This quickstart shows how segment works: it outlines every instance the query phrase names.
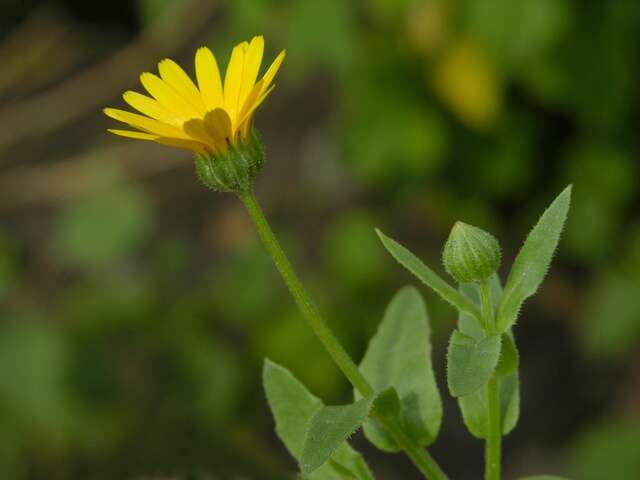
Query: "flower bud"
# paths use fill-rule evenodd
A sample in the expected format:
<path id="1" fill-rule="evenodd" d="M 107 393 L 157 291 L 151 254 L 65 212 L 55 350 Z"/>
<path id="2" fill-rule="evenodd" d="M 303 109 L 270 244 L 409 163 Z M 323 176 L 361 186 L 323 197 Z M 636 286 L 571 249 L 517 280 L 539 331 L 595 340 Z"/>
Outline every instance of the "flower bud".
<path id="1" fill-rule="evenodd" d="M 476 227 L 458 221 L 452 229 L 443 251 L 443 262 L 446 270 L 458 283 L 483 283 L 498 270 L 501 259 L 501 251 L 497 240 L 490 234 Z"/>
<path id="2" fill-rule="evenodd" d="M 264 147 L 256 131 L 252 129 L 246 139 L 239 139 L 232 144 L 228 145 L 225 151 L 218 151 L 214 153 L 196 154 L 196 172 L 198 177 L 204 185 L 216 191 L 240 193 L 245 192 L 251 188 L 254 179 L 264 165 L 265 157 Z"/>

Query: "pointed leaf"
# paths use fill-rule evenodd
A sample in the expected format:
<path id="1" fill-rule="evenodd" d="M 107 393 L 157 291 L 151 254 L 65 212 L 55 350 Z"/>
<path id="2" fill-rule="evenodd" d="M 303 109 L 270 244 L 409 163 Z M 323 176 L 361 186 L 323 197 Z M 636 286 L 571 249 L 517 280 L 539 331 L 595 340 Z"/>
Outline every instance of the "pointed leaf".
<path id="1" fill-rule="evenodd" d="M 325 406 L 316 412 L 312 418 L 306 433 L 302 454 L 300 461 L 303 474 L 307 475 L 322 466 L 334 453 L 340 445 L 358 429 L 369 415 L 373 401 L 373 397 L 366 397 L 350 405 L 340 406 Z"/>
<path id="2" fill-rule="evenodd" d="M 517 371 L 519 366 L 519 353 L 511 335 L 504 333 L 502 336 L 502 346 L 498 364 L 496 368 L 496 373 L 501 376 L 507 376 Z"/>
<path id="3" fill-rule="evenodd" d="M 394 387 L 389 387 L 389 388 L 380 393 L 374 400 L 374 406 L 379 413 L 387 417 L 395 417 L 400 413 L 402 408 L 399 396 Z"/>
<path id="4" fill-rule="evenodd" d="M 267 399 L 276 423 L 276 432 L 294 458 L 299 459 L 301 455 L 307 427 L 312 417 L 323 405 L 321 401 L 307 390 L 305 386 L 301 383 L 285 368 L 266 359 L 263 371 L 263 381 Z"/>
<path id="5" fill-rule="evenodd" d="M 458 331 L 454 330 L 451 336 L 447 356 L 447 377 L 449 389 L 452 396 L 457 397 L 469 395 L 487 384 L 491 378 L 498 363 L 501 347 L 500 335 L 490 336 L 479 341 Z"/>
<path id="6" fill-rule="evenodd" d="M 459 405 L 461 409 L 464 422 L 471 434 L 478 438 L 486 438 L 487 434 L 487 387 L 485 386 L 469 395 L 458 398 Z M 500 400 L 500 414 L 503 436 L 511 432 L 517 423 L 519 415 L 519 406 L 520 400 L 518 374 L 512 374 L 505 377 L 498 377 L 498 389 Z"/>
<path id="7" fill-rule="evenodd" d="M 467 313 L 477 318 L 480 318 L 480 312 L 477 306 L 472 303 L 463 295 L 423 263 L 420 259 L 407 249 L 392 239 L 384 235 L 380 230 L 376 229 L 377 233 L 385 247 L 397 261 L 424 283 L 432 289 L 446 301 L 460 311 Z"/>
<path id="8" fill-rule="evenodd" d="M 420 446 L 430 445 L 437 437 L 442 417 L 442 405 L 431 361 L 430 329 L 427 311 L 423 299 L 415 287 L 404 287 L 394 296 L 387 309 L 377 332 L 370 342 L 366 353 L 360 365 L 360 369 L 376 391 L 382 391 L 394 386 L 400 401 L 400 409 L 398 419 L 406 433 Z M 375 446 L 384 451 L 397 452 L 399 448 L 394 440 L 386 433 L 377 420 L 370 418 L 365 422 L 364 431 L 366 436 Z"/>
<path id="9" fill-rule="evenodd" d="M 554 201 L 544 213 L 530 233 L 515 260 L 506 283 L 497 315 L 498 331 L 506 331 L 516 320 L 520 309 L 523 302 L 537 291 L 548 270 L 553 254 L 556 249 L 568 213 L 571 196 L 571 186 L 568 186 Z"/>
<path id="10" fill-rule="evenodd" d="M 498 377 L 498 387 L 500 398 L 500 402 L 502 429 L 504 435 L 508 434 L 514 428 L 518 421 L 520 400 L 519 387 L 519 376 L 517 371 L 509 375 Z M 486 438 L 487 432 L 487 419 L 486 415 L 487 409 L 487 388 L 483 387 L 472 394 L 458 399 L 464 422 L 471 434 L 478 438 Z M 478 340 L 482 339 L 484 335 L 479 323 L 475 318 L 463 314 L 459 316 L 458 325 L 462 332 Z M 491 296 L 494 306 L 498 304 L 502 295 L 502 290 L 498 277 L 494 276 L 491 281 Z M 479 304 L 479 294 L 476 285 L 462 284 L 459 288 L 473 301 Z"/>
<path id="11" fill-rule="evenodd" d="M 276 432 L 294 458 L 299 461 L 303 448 L 306 432 L 312 418 L 323 406 L 322 402 L 308 391 L 287 369 L 266 359 L 263 372 L 263 381 L 266 395 L 276 423 Z M 361 455 L 350 447 L 347 442 L 343 442 L 338 448 L 329 461 L 306 478 L 310 480 L 373 480 L 373 476 Z"/>

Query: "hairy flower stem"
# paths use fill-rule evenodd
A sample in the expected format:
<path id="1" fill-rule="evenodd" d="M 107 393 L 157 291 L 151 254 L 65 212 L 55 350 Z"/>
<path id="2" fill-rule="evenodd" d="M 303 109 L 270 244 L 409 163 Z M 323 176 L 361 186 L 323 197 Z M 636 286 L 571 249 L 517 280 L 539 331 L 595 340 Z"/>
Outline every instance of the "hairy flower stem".
<path id="1" fill-rule="evenodd" d="M 337 365 L 353 386 L 364 396 L 374 395 L 374 390 L 322 318 L 319 311 L 306 292 L 302 284 L 274 234 L 261 209 L 253 192 L 249 190 L 238 194 L 254 223 L 261 239 L 294 299 L 297 305 L 310 325 L 313 331 Z M 374 412 L 375 416 L 384 424 L 388 431 L 410 458 L 415 465 L 424 475 L 428 480 L 448 480 L 446 476 L 435 461 L 426 450 L 415 445 L 399 426 L 395 420 L 382 416 L 379 412 Z"/>
<path id="2" fill-rule="evenodd" d="M 494 373 L 487 387 L 487 406 L 488 430 L 485 445 L 485 480 L 500 480 L 501 472 L 501 426 L 498 384 L 497 374 Z M 488 336 L 496 333 L 496 322 L 494 316 L 489 286 L 486 282 L 480 285 L 481 309 L 483 325 Z"/>

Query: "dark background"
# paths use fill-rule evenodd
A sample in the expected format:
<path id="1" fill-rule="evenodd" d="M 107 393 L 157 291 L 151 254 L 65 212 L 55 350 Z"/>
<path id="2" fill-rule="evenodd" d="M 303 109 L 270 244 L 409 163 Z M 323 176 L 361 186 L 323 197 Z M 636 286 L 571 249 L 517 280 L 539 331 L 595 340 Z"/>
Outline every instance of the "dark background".
<path id="1" fill-rule="evenodd" d="M 114 124 L 100 113 L 104 105 L 123 107 L 120 92 L 140 88 L 136 76 L 169 55 L 192 72 L 195 48 L 209 44 L 224 67 L 232 45 L 259 33 L 266 36 L 268 62 L 284 47 L 288 53 L 275 90 L 255 119 L 268 148 L 268 162 L 257 183 L 258 195 L 325 316 L 349 351 L 359 360 L 391 296 L 402 285 L 415 282 L 381 247 L 372 229 L 377 226 L 403 242 L 441 273 L 439 253 L 452 224 L 459 219 L 491 231 L 501 240 L 504 252 L 503 279 L 526 233 L 542 210 L 568 182 L 574 184 L 574 200 L 567 229 L 550 273 L 537 296 L 526 304 L 515 330 L 521 354 L 522 411 L 518 427 L 504 442 L 505 478 L 550 471 L 578 480 L 632 480 L 640 477 L 640 199 L 638 191 L 640 3 L 635 0 L 236 0 L 232 2 L 151 0 L 95 2 L 2 0 L 0 11 L 0 479 L 154 478 L 267 479 L 293 478 L 296 466 L 276 437 L 259 380 L 264 356 L 283 364 L 328 403 L 348 402 L 351 390 L 316 341 L 289 298 L 237 199 L 208 192 L 197 182 L 190 155 L 160 146 L 111 137 L 104 130 Z M 454 480 L 479 479 L 483 444 L 466 434 L 455 402 L 446 397 L 443 430 L 431 451 Z M 444 394 L 444 351 L 456 314 L 423 287 L 434 327 L 434 362 Z M 381 480 L 419 478 L 405 457 L 377 453 L 357 434 L 354 441 Z"/>

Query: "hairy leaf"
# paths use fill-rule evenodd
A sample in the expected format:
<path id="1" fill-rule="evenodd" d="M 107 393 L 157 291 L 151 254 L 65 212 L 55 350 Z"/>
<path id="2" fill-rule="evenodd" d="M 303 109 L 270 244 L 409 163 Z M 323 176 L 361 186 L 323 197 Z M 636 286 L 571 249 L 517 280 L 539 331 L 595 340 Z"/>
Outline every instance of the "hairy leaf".
<path id="1" fill-rule="evenodd" d="M 413 287 L 403 287 L 391 300 L 376 334 L 371 340 L 360 366 L 362 372 L 378 393 L 393 386 L 400 400 L 400 410 L 397 417 L 406 433 L 419 445 L 424 446 L 431 444 L 438 434 L 442 417 L 442 405 L 431 361 L 430 328 L 426 307 L 420 293 Z M 400 449 L 375 419 L 370 418 L 365 422 L 364 431 L 368 439 L 381 450 L 395 452 Z M 355 396 L 360 398 L 356 391 Z"/>
<path id="2" fill-rule="evenodd" d="M 504 333 L 502 336 L 502 346 L 499 361 L 496 369 L 496 373 L 501 376 L 505 376 L 513 373 L 517 371 L 519 366 L 519 353 L 511 335 Z"/>
<path id="3" fill-rule="evenodd" d="M 349 437 L 358 429 L 369 415 L 373 401 L 373 397 L 367 397 L 348 405 L 342 406 L 322 406 L 313 416 L 306 433 L 300 462 L 303 474 L 308 475 L 324 464 L 345 441 Z"/>
<path id="4" fill-rule="evenodd" d="M 263 381 L 267 399 L 275 419 L 276 427 L 276 432 L 294 458 L 300 461 L 304 446 L 305 435 L 313 417 L 323 406 L 322 402 L 308 391 L 287 369 L 266 359 L 263 372 Z M 335 452 L 327 462 L 306 478 L 310 480 L 373 480 L 373 476 L 361 455 L 350 447 L 347 442 L 342 442 Z"/>
<path id="5" fill-rule="evenodd" d="M 494 335 L 478 341 L 473 338 L 462 333 L 458 330 L 454 330 L 451 336 L 447 356 L 447 377 L 449 389 L 452 396 L 459 397 L 471 394 L 488 383 L 498 363 L 501 347 L 500 335 Z"/>
<path id="6" fill-rule="evenodd" d="M 385 247 L 397 261 L 424 283 L 432 289 L 446 301 L 460 311 L 471 315 L 480 319 L 480 312 L 477 306 L 439 276 L 410 251 L 392 239 L 384 235 L 380 230 L 376 230 L 382 242 Z"/>
<path id="7" fill-rule="evenodd" d="M 390 387 L 379 394 L 374 401 L 374 406 L 378 412 L 388 417 L 396 417 L 401 411 L 402 406 L 397 392 L 394 387 Z"/>
<path id="8" fill-rule="evenodd" d="M 525 300 L 535 293 L 547 273 L 553 254 L 556 249 L 569 210 L 571 195 L 571 186 L 568 186 L 554 201 L 543 214 L 526 239 L 514 262 L 507 280 L 497 314 L 498 331 L 506 331 L 516 320 L 521 306 Z"/>
<path id="9" fill-rule="evenodd" d="M 516 426 L 519 416 L 520 395 L 519 390 L 519 376 L 517 371 L 508 375 L 498 377 L 498 388 L 500 399 L 500 404 L 502 431 L 505 436 Z M 486 438 L 487 416 L 487 389 L 484 387 L 469 395 L 458 399 L 464 422 L 470 432 L 477 438 Z M 468 315 L 460 314 L 458 321 L 458 326 L 461 332 L 479 341 L 485 336 L 479 323 L 476 319 Z M 491 280 L 491 298 L 494 306 L 499 303 L 502 291 L 498 277 L 494 275 Z M 474 302 L 479 303 L 479 295 L 477 286 L 469 284 L 462 284 L 459 289 Z M 512 340 L 512 335 L 508 333 Z"/>
<path id="10" fill-rule="evenodd" d="M 471 394 L 458 399 L 462 413 L 464 422 L 471 434 L 478 438 L 486 438 L 487 434 L 487 387 L 485 386 Z M 519 415 L 519 406 L 520 400 L 518 374 L 512 374 L 508 376 L 498 378 L 498 389 L 500 401 L 500 416 L 503 435 L 506 435 L 511 432 L 517 423 Z"/>

